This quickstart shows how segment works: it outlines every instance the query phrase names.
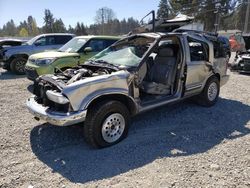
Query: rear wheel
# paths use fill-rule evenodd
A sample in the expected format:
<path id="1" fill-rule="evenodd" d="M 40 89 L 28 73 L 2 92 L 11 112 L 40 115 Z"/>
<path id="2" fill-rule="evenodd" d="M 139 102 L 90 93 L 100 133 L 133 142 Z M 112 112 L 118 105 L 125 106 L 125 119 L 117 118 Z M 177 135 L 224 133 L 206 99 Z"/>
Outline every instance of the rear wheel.
<path id="1" fill-rule="evenodd" d="M 195 101 L 199 102 L 197 103 L 203 106 L 208 107 L 212 106 L 217 102 L 220 90 L 220 86 L 219 81 L 217 77 L 213 76 L 214 77 L 209 78 L 201 94 L 199 95 L 198 96 L 197 100 Z"/>
<path id="2" fill-rule="evenodd" d="M 25 65 L 27 61 L 27 59 L 22 57 L 18 57 L 14 59 L 13 59 L 10 64 L 10 67 L 11 71 L 15 72 L 17 74 L 21 74 L 19 75 L 25 74 Z"/>
<path id="3" fill-rule="evenodd" d="M 106 101 L 96 105 L 89 109 L 85 122 L 84 129 L 84 136 L 86 141 L 92 146 L 98 148 L 108 147 L 117 143 L 124 139 L 127 135 L 129 126 L 130 118 L 130 113 L 125 105 L 118 101 Z"/>

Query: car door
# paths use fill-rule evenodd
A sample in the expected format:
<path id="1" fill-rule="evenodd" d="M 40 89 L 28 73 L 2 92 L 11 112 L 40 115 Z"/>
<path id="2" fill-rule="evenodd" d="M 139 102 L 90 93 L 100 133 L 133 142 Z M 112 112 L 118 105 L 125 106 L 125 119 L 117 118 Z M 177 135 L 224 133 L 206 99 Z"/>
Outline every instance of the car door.
<path id="1" fill-rule="evenodd" d="M 37 53 L 45 51 L 46 47 L 47 47 L 46 42 L 46 38 L 47 37 L 43 36 L 39 38 L 33 43 L 33 53 Z"/>
<path id="2" fill-rule="evenodd" d="M 186 92 L 194 93 L 201 90 L 204 83 L 208 77 L 211 73 L 213 64 L 213 58 L 212 60 L 213 54 L 213 47 L 211 43 L 203 38 L 195 37 L 188 36 L 186 39 L 188 45 L 186 50 L 187 52 L 187 67 L 186 88 Z"/>

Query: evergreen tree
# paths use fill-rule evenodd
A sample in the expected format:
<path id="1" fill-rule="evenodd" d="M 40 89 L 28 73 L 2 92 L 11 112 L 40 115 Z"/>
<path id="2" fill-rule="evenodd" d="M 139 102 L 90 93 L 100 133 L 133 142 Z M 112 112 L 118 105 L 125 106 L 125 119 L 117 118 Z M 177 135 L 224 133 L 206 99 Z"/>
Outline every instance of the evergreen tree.
<path id="1" fill-rule="evenodd" d="M 157 18 L 169 18 L 171 16 L 172 12 L 170 4 L 168 0 L 160 0 L 159 6 L 158 6 L 159 8 L 157 12 Z"/>
<path id="2" fill-rule="evenodd" d="M 77 24 L 75 28 L 75 34 L 78 35 L 87 35 L 87 34 L 84 24 L 82 23 L 77 22 Z"/>
<path id="3" fill-rule="evenodd" d="M 53 25 L 55 20 L 53 16 L 53 15 L 49 9 L 45 9 L 44 15 L 45 13 L 44 20 L 44 24 L 45 24 L 43 28 L 44 32 L 47 33 L 52 33 L 53 31 Z"/>
<path id="4" fill-rule="evenodd" d="M 68 31 L 66 32 L 71 33 L 75 33 L 74 27 L 73 29 L 71 25 L 68 26 Z"/>
<path id="5" fill-rule="evenodd" d="M 54 23 L 53 24 L 53 32 L 56 32 L 61 33 L 66 32 L 66 29 L 64 24 L 61 18 L 60 19 L 56 19 Z"/>

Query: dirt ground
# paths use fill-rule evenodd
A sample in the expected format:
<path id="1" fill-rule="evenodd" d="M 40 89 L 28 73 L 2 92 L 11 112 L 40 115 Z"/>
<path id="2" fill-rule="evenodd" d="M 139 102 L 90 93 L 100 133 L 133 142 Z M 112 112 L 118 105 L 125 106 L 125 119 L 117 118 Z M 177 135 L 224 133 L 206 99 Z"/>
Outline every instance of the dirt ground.
<path id="1" fill-rule="evenodd" d="M 0 69 L 0 170 L 0 187 L 83 187 L 220 187 L 250 187 L 250 75 L 231 74 L 230 80 L 221 90 L 220 99 L 214 107 L 208 108 L 201 107 L 187 101 L 170 106 L 166 106 L 153 111 L 142 114 L 133 119 L 128 138 L 113 147 L 99 150 L 92 149 L 84 142 L 82 125 L 66 127 L 57 127 L 33 119 L 32 115 L 28 113 L 25 104 L 26 99 L 32 94 L 28 91 L 31 83 L 23 76 L 17 76 Z"/>

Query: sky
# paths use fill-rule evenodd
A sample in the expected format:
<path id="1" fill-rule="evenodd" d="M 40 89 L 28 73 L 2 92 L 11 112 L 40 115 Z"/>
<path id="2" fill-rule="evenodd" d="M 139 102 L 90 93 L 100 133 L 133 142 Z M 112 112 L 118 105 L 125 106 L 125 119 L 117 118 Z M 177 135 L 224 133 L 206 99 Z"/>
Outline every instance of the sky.
<path id="1" fill-rule="evenodd" d="M 66 27 L 70 24 L 73 28 L 76 24 L 76 22 L 82 22 L 86 25 L 94 24 L 94 20 L 97 10 L 102 7 L 107 7 L 113 9 L 118 19 L 133 17 L 139 20 L 145 15 L 152 10 L 157 10 L 158 8 L 159 0 L 70 0 L 72 1 L 66 0 L 0 0 L 0 27 L 1 27 L 12 18 L 17 26 L 22 21 L 27 20 L 28 15 L 32 15 L 36 20 L 38 26 L 41 27 L 43 24 L 44 10 L 48 9 L 51 11 L 55 18 L 62 19 Z"/>

